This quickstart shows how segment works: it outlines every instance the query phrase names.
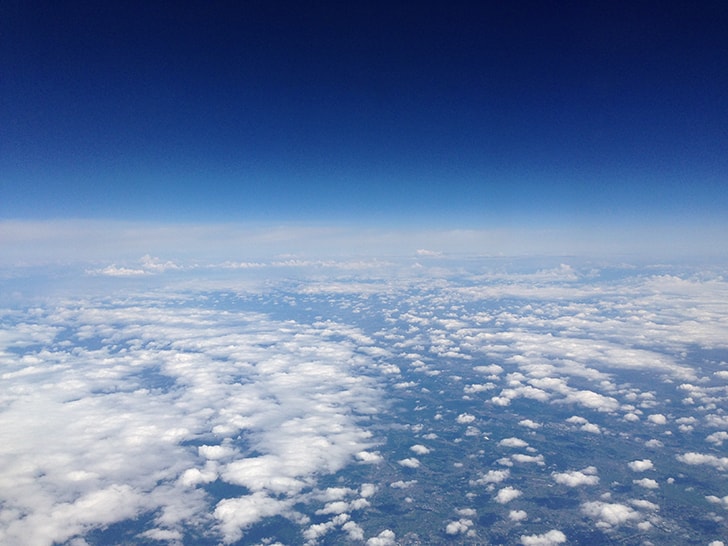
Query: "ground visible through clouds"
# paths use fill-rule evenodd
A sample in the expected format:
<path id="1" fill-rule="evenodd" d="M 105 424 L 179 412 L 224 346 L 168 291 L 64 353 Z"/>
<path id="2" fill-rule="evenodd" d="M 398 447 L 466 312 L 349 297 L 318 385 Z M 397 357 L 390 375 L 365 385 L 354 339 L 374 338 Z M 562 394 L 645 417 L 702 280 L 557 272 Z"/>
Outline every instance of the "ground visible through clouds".
<path id="1" fill-rule="evenodd" d="M 147 257 L 136 265 L 47 273 L 59 290 L 38 296 L 28 279 L 46 274 L 6 275 L 0 280 L 0 542 L 7 545 L 186 544 L 524 544 L 719 544 L 728 533 L 728 287 L 721 270 L 596 264 L 573 260 L 514 261 L 446 259 L 424 253 L 416 260 L 227 263 L 213 267 L 188 267 Z"/>

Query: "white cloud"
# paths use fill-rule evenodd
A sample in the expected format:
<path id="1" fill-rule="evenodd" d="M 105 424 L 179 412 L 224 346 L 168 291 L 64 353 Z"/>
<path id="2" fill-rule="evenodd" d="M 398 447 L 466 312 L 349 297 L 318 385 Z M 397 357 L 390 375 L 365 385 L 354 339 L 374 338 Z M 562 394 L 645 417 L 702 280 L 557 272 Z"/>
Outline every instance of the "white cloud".
<path id="1" fill-rule="evenodd" d="M 527 519 L 528 515 L 526 511 L 522 510 L 511 510 L 509 513 L 509 519 L 514 522 L 519 522 L 524 520 Z"/>
<path id="2" fill-rule="evenodd" d="M 390 483 L 390 487 L 397 489 L 404 489 L 409 488 L 418 483 L 418 481 L 416 480 L 402 481 L 404 480 L 400 480 Z"/>
<path id="3" fill-rule="evenodd" d="M 406 458 L 398 461 L 398 464 L 404 467 L 409 468 L 415 469 L 420 467 L 421 464 L 419 460 L 415 458 Z"/>
<path id="4" fill-rule="evenodd" d="M 455 535 L 459 534 L 466 533 L 473 524 L 472 520 L 463 518 L 453 521 L 448 523 L 445 529 L 445 533 L 449 535 Z"/>
<path id="5" fill-rule="evenodd" d="M 384 460 L 382 456 L 378 451 L 373 452 L 367 451 L 360 451 L 355 454 L 357 459 L 363 463 L 378 463 Z"/>
<path id="6" fill-rule="evenodd" d="M 724 431 L 718 431 L 707 436 L 705 440 L 718 446 L 722 446 L 724 441 L 728 440 L 728 432 Z"/>
<path id="7" fill-rule="evenodd" d="M 586 423 L 580 427 L 580 430 L 590 433 L 595 434 L 601 434 L 601 430 L 599 426 L 595 424 L 591 423 Z"/>
<path id="8" fill-rule="evenodd" d="M 569 471 L 561 473 L 554 472 L 552 475 L 554 479 L 557 483 L 571 487 L 577 487 L 583 485 L 595 485 L 599 483 L 599 479 L 596 468 L 591 466 L 579 471 Z"/>
<path id="9" fill-rule="evenodd" d="M 220 528 L 226 543 L 235 542 L 243 536 L 242 530 L 263 518 L 278 515 L 291 515 L 293 500 L 289 499 L 280 500 L 269 496 L 264 492 L 257 492 L 241 497 L 224 499 L 217 504 L 213 515 L 218 520 Z"/>
<path id="10" fill-rule="evenodd" d="M 257 313 L 223 312 L 201 307 L 165 306 L 164 296 L 126 296 L 124 300 L 88 299 L 47 309 L 32 320 L 71 331 L 70 339 L 45 338 L 42 390 L 26 388 L 38 379 L 32 374 L 4 375 L 4 398 L 12 404 L 0 416 L 0 427 L 6 440 L 0 447 L 0 458 L 11 462 L 0 467 L 0 497 L 6 509 L 0 539 L 5 544 L 49 545 L 145 513 L 157 513 L 150 530 L 156 536 L 178 536 L 184 526 L 210 525 L 213 517 L 222 540 L 233 543 L 246 527 L 267 516 L 299 517 L 292 507 L 305 489 L 314 486 L 319 475 L 335 472 L 356 458 L 381 460 L 381 455 L 371 455 L 371 434 L 358 424 L 360 417 L 377 412 L 380 394 L 372 381 L 358 371 L 369 359 L 355 350 L 356 344 L 348 339 L 357 330 L 332 323 L 317 325 L 277 322 Z M 234 498 L 223 498 L 213 508 L 201 486 L 216 480 L 247 487 L 250 493 Z M 12 371 L 26 368 L 19 353 L 9 360 L 6 352 L 3 357 Z M 242 455 L 239 444 L 241 436 L 255 448 L 255 455 Z M 158 378 L 160 387 L 146 388 L 146 374 Z M 197 437 L 206 439 L 198 448 L 189 442 Z M 40 482 L 32 478 L 40 472 L 45 476 Z"/>
<path id="11" fill-rule="evenodd" d="M 637 479 L 633 480 L 633 483 L 639 486 L 649 489 L 655 489 L 659 488 L 659 484 L 656 480 L 648 478 L 644 478 L 642 479 Z"/>
<path id="12" fill-rule="evenodd" d="M 373 537 L 367 540 L 366 545 L 369 546 L 396 546 L 396 536 L 394 532 L 388 529 L 385 529 L 379 533 L 376 537 Z"/>
<path id="13" fill-rule="evenodd" d="M 530 419 L 524 419 L 517 423 L 521 426 L 535 430 L 541 428 L 543 425 Z"/>
<path id="14" fill-rule="evenodd" d="M 564 543 L 567 539 L 566 535 L 562 532 L 558 530 L 551 530 L 543 534 L 523 535 L 519 538 L 523 546 L 551 546 Z"/>
<path id="15" fill-rule="evenodd" d="M 569 403 L 575 403 L 584 407 L 602 412 L 615 412 L 619 407 L 619 402 L 612 397 L 607 396 L 588 390 L 573 390 L 568 393 L 562 401 Z"/>
<path id="16" fill-rule="evenodd" d="M 689 465 L 705 465 L 712 466 L 722 471 L 728 469 L 728 457 L 718 457 L 713 455 L 694 452 L 688 452 L 675 457 L 680 461 Z"/>
<path id="17" fill-rule="evenodd" d="M 514 454 L 510 456 L 512 460 L 519 463 L 534 463 L 541 466 L 545 465 L 543 455 L 536 455 Z"/>
<path id="18" fill-rule="evenodd" d="M 347 521 L 342 525 L 342 529 L 346 532 L 350 540 L 355 541 L 362 541 L 364 538 L 364 530 L 356 523 L 352 521 Z"/>
<path id="19" fill-rule="evenodd" d="M 650 470 L 654 468 L 653 462 L 649 459 L 645 459 L 641 460 L 635 460 L 628 463 L 628 467 L 635 472 L 640 472 Z"/>
<path id="20" fill-rule="evenodd" d="M 462 424 L 466 424 L 474 422 L 476 419 L 474 415 L 466 413 L 461 413 L 456 419 L 457 423 Z"/>
<path id="21" fill-rule="evenodd" d="M 505 504 L 521 496 L 522 492 L 514 487 L 508 486 L 499 490 L 494 499 L 497 503 Z"/>
<path id="22" fill-rule="evenodd" d="M 465 517 L 473 517 L 477 515 L 477 511 L 475 509 L 471 508 L 464 508 L 460 509 L 457 509 L 456 512 L 459 515 Z"/>
<path id="23" fill-rule="evenodd" d="M 709 502 L 723 506 L 723 507 L 728 509 L 728 495 L 721 498 L 713 495 L 709 495 L 705 497 Z"/>
<path id="24" fill-rule="evenodd" d="M 616 527 L 626 523 L 640 519 L 640 514 L 628 506 L 620 503 L 608 503 L 600 501 L 595 501 L 582 504 L 581 508 L 583 513 L 597 521 L 597 526 L 605 528 Z"/>
<path id="25" fill-rule="evenodd" d="M 630 501 L 632 505 L 644 510 L 655 511 L 659 511 L 659 505 L 647 500 L 643 499 L 634 499 Z"/>
<path id="26" fill-rule="evenodd" d="M 348 512 L 350 508 L 349 503 L 345 501 L 334 501 L 326 504 L 323 508 L 316 511 L 316 515 L 336 514 L 340 514 Z"/>
<path id="27" fill-rule="evenodd" d="M 665 415 L 661 414 L 652 414 L 647 417 L 648 421 L 654 424 L 659 425 L 664 425 L 667 423 L 667 419 Z"/>
<path id="28" fill-rule="evenodd" d="M 527 447 L 528 443 L 521 439 L 513 437 L 509 437 L 511 438 L 506 438 L 498 442 L 499 446 L 516 448 Z"/>
<path id="29" fill-rule="evenodd" d="M 507 469 L 503 470 L 491 470 L 486 473 L 479 478 L 475 480 L 470 480 L 470 485 L 485 485 L 490 484 L 499 483 L 510 477 L 510 470 Z"/>
<path id="30" fill-rule="evenodd" d="M 430 449 L 423 445 L 417 444 L 410 447 L 410 450 L 419 455 L 425 455 L 430 453 Z"/>
<path id="31" fill-rule="evenodd" d="M 378 491 L 378 487 L 376 484 L 368 483 L 362 483 L 360 490 L 360 495 L 364 498 L 368 498 L 374 495 Z"/>
<path id="32" fill-rule="evenodd" d="M 466 385 L 463 389 L 466 394 L 474 394 L 487 391 L 492 390 L 497 386 L 493 383 L 489 383 L 479 384 L 474 384 Z"/>
<path id="33" fill-rule="evenodd" d="M 497 376 L 503 372 L 503 368 L 501 366 L 494 364 L 489 365 L 485 365 L 473 366 L 473 370 L 484 374 Z"/>

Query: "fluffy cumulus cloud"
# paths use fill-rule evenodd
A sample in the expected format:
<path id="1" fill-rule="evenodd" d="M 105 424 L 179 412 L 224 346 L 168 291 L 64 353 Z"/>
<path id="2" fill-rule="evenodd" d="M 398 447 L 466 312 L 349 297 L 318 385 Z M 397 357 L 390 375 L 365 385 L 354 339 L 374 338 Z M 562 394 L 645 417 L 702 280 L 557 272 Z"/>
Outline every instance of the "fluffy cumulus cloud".
<path id="1" fill-rule="evenodd" d="M 579 471 L 569 471 L 560 473 L 556 472 L 552 473 L 554 479 L 557 483 L 571 487 L 577 487 L 583 485 L 595 485 L 599 483 L 599 478 L 597 475 L 597 469 L 591 466 Z"/>
<path id="2" fill-rule="evenodd" d="M 404 467 L 414 469 L 419 468 L 421 464 L 419 460 L 415 458 L 406 458 L 398 461 L 398 464 Z"/>
<path id="3" fill-rule="evenodd" d="M 528 515 L 526 511 L 522 510 L 511 510 L 509 513 L 509 519 L 514 522 L 519 522 L 524 520 L 528 518 Z"/>
<path id="4" fill-rule="evenodd" d="M 635 472 L 640 472 L 650 470 L 654 468 L 654 465 L 650 459 L 644 459 L 640 460 L 636 460 L 628 462 L 628 467 Z"/>
<path id="5" fill-rule="evenodd" d="M 410 447 L 410 450 L 419 455 L 425 455 L 430 453 L 430 449 L 425 446 L 420 444 L 417 444 Z"/>
<path id="6" fill-rule="evenodd" d="M 582 504 L 581 508 L 583 513 L 595 520 L 598 527 L 607 528 L 617 527 L 627 523 L 637 521 L 641 519 L 640 513 L 627 505 L 619 503 L 611 503 L 599 501 L 593 501 Z"/>
<path id="7" fill-rule="evenodd" d="M 530 419 L 522 419 L 524 420 L 520 420 L 518 424 L 521 426 L 534 430 L 538 429 L 542 427 L 542 424 L 534 421 Z"/>
<path id="8" fill-rule="evenodd" d="M 239 540 L 247 527 L 266 517 L 280 515 L 299 520 L 294 506 L 316 483 L 318 475 L 335 472 L 356 459 L 368 460 L 373 441 L 358 421 L 377 411 L 380 391 L 358 369 L 369 364 L 366 355 L 354 351 L 356 330 L 331 323 L 312 324 L 280 323 L 256 313 L 232 313 L 185 305 L 183 301 L 140 300 L 94 300 L 54 307 L 31 317 L 38 325 L 54 325 L 38 353 L 44 361 L 41 368 L 21 352 L 4 353 L 3 397 L 6 408 L 0 416 L 4 440 L 0 449 L 1 543 L 10 545 L 31 544 L 40 546 L 68 541 L 93 529 L 154 512 L 153 528 L 146 530 L 148 538 L 178 537 L 189 527 L 215 527 L 224 543 Z M 246 487 L 246 494 L 222 499 L 212 507 L 202 486 L 213 481 Z M 144 267 L 156 271 L 172 266 L 149 259 Z M 327 504 L 332 515 L 353 506 Z"/>
<path id="9" fill-rule="evenodd" d="M 470 481 L 470 484 L 475 486 L 479 485 L 483 485 L 499 483 L 510 477 L 510 472 L 509 468 L 504 470 L 491 470 L 486 473 L 482 475 L 478 478 Z"/>
<path id="10" fill-rule="evenodd" d="M 394 532 L 388 529 L 385 529 L 379 533 L 376 537 L 373 537 L 367 540 L 366 545 L 369 546 L 396 546 L 396 536 Z"/>
<path id="11" fill-rule="evenodd" d="M 718 446 L 722 446 L 724 441 L 728 440 L 728 432 L 724 431 L 718 431 L 707 436 L 705 440 Z"/>
<path id="12" fill-rule="evenodd" d="M 648 478 L 643 478 L 639 479 L 632 480 L 634 484 L 648 489 L 655 489 L 659 488 L 659 484 L 656 480 Z"/>
<path id="13" fill-rule="evenodd" d="M 509 438 L 506 438 L 500 441 L 499 441 L 498 445 L 505 447 L 512 447 L 516 448 L 527 447 L 528 443 L 521 439 L 513 437 Z"/>
<path id="14" fill-rule="evenodd" d="M 714 495 L 710 495 L 706 496 L 706 498 L 709 502 L 723 506 L 723 507 L 728 509 L 728 495 L 721 498 Z"/>
<path id="15" fill-rule="evenodd" d="M 468 424 L 474 422 L 476 419 L 474 415 L 466 413 L 461 413 L 456 419 L 457 423 L 462 424 Z"/>
<path id="16" fill-rule="evenodd" d="M 520 541 L 523 546 L 551 546 L 565 543 L 567 539 L 566 535 L 561 530 L 551 530 L 543 534 L 525 535 L 520 536 Z"/>
<path id="17" fill-rule="evenodd" d="M 473 521 L 465 518 L 458 519 L 460 520 L 450 522 L 446 525 L 445 529 L 445 533 L 449 535 L 456 535 L 466 533 L 470 528 L 473 525 Z"/>
<path id="18" fill-rule="evenodd" d="M 522 492 L 514 487 L 508 486 L 499 490 L 495 497 L 495 501 L 501 504 L 505 504 L 521 496 Z"/>
<path id="19" fill-rule="evenodd" d="M 697 452 L 689 452 L 676 456 L 679 461 L 689 465 L 705 465 L 714 467 L 722 472 L 728 469 L 728 457 L 720 457 L 710 454 L 705 454 Z"/>

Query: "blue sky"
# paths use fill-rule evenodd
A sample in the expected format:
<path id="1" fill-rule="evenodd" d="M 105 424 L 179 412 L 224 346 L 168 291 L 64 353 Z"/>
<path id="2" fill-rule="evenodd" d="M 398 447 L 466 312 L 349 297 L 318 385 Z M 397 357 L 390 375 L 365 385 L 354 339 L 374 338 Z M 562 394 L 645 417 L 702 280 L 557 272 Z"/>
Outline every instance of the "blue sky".
<path id="1" fill-rule="evenodd" d="M 290 2 L 152 3 L 8 2 L 2 9 L 0 116 L 2 129 L 0 218 L 19 220 L 78 219 L 181 222 L 361 222 L 373 224 L 490 227 L 532 222 L 652 220 L 657 221 L 719 219 L 728 209 L 728 8 L 724 2 L 528 2 L 512 3 Z"/>

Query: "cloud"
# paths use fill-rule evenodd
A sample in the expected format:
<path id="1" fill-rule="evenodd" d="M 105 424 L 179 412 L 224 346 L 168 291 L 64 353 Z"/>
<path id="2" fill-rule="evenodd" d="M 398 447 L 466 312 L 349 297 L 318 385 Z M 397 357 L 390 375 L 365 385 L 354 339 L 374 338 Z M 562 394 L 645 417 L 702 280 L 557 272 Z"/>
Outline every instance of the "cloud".
<path id="1" fill-rule="evenodd" d="M 419 460 L 415 458 L 406 458 L 398 461 L 398 464 L 404 467 L 409 468 L 415 469 L 420 467 L 421 464 Z"/>
<path id="2" fill-rule="evenodd" d="M 564 543 L 567 539 L 565 534 L 558 530 L 551 530 L 543 534 L 523 535 L 519 538 L 523 546 L 551 546 Z"/>
<path id="3" fill-rule="evenodd" d="M 719 457 L 709 454 L 704 454 L 696 452 L 687 452 L 676 457 L 679 461 L 689 465 L 706 465 L 714 467 L 719 470 L 724 471 L 728 468 L 728 457 Z"/>
<path id="4" fill-rule="evenodd" d="M 476 419 L 474 415 L 466 413 L 461 413 L 456 419 L 457 423 L 462 424 L 468 424 L 474 422 Z"/>
<path id="5" fill-rule="evenodd" d="M 425 446 L 420 444 L 417 444 L 410 447 L 410 450 L 419 455 L 425 455 L 430 453 L 430 449 Z"/>
<path id="6" fill-rule="evenodd" d="M 378 451 L 373 452 L 367 451 L 360 451 L 355 454 L 357 459 L 363 463 L 378 463 L 384 460 L 382 456 Z"/>
<path id="7" fill-rule="evenodd" d="M 499 490 L 495 497 L 495 501 L 501 504 L 505 504 L 521 496 L 522 492 L 514 487 L 508 486 Z"/>
<path id="8" fill-rule="evenodd" d="M 473 524 L 472 520 L 463 518 L 453 521 L 448 523 L 445 529 L 445 533 L 449 535 L 455 535 L 459 534 L 466 533 Z"/>
<path id="9" fill-rule="evenodd" d="M 511 521 L 516 522 L 524 521 L 528 516 L 527 512 L 523 510 L 511 510 L 508 517 Z"/>
<path id="10" fill-rule="evenodd" d="M 583 424 L 580 428 L 582 431 L 594 434 L 601 434 L 601 430 L 599 426 L 595 424 L 591 423 L 585 423 L 587 424 Z"/>
<path id="11" fill-rule="evenodd" d="M 545 465 L 543 455 L 534 455 L 536 456 L 521 454 L 513 454 L 510 458 L 514 461 L 520 463 L 534 463 L 541 466 Z"/>
<path id="12" fill-rule="evenodd" d="M 378 490 L 378 485 L 371 483 L 362 483 L 360 490 L 360 495 L 364 498 L 368 498 L 374 495 Z"/>
<path id="13" fill-rule="evenodd" d="M 640 472 L 653 469 L 654 465 L 650 459 L 644 459 L 642 460 L 635 460 L 628 463 L 628 467 L 635 472 Z"/>
<path id="14" fill-rule="evenodd" d="M 122 300 L 92 298 L 46 309 L 32 320 L 55 327 L 44 334 L 42 389 L 30 388 L 39 381 L 38 374 L 16 373 L 28 369 L 22 353 L 3 353 L 11 375 L 3 375 L 5 400 L 13 402 L 0 416 L 5 442 L 0 447 L 0 457 L 11 462 L 0 468 L 0 495 L 6 512 L 0 539 L 4 544 L 50 545 L 144 513 L 156 514 L 147 531 L 157 537 L 176 536 L 198 526 L 215 529 L 224 543 L 238 541 L 247 527 L 266 517 L 277 515 L 299 520 L 294 504 L 307 501 L 306 492 L 315 486 L 319 476 L 335 472 L 357 458 L 371 462 L 382 458 L 369 450 L 375 445 L 359 421 L 378 411 L 381 396 L 373 381 L 358 371 L 371 360 L 356 350 L 357 329 L 329 322 L 314 325 L 275 321 L 261 314 L 182 305 L 176 297 L 144 296 L 128 295 Z M 219 499 L 212 507 L 203 485 L 217 481 L 247 487 L 247 493 Z M 37 330 L 16 333 L 28 341 L 41 334 Z M 348 504 L 352 510 L 364 504 L 355 500 Z M 323 510 L 344 509 L 341 504 Z"/>
<path id="15" fill-rule="evenodd" d="M 364 538 L 364 530 L 356 523 L 352 521 L 347 521 L 342 525 L 342 529 L 346 532 L 350 540 L 355 541 L 362 541 Z"/>
<path id="16" fill-rule="evenodd" d="M 718 431 L 707 436 L 705 440 L 718 446 L 722 446 L 724 441 L 728 440 L 728 432 L 724 431 Z"/>
<path id="17" fill-rule="evenodd" d="M 709 502 L 720 505 L 727 509 L 728 509 L 728 496 L 720 497 L 719 497 L 713 495 L 709 495 L 705 497 Z"/>
<path id="18" fill-rule="evenodd" d="M 477 515 L 477 511 L 475 509 L 471 508 L 464 508 L 460 509 L 457 509 L 456 512 L 458 515 L 466 517 L 473 517 Z"/>
<path id="19" fill-rule="evenodd" d="M 498 442 L 499 446 L 516 448 L 527 447 L 528 443 L 523 440 L 513 437 L 509 437 L 511 438 L 506 438 Z"/>
<path id="20" fill-rule="evenodd" d="M 541 428 L 543 425 L 530 419 L 524 419 L 518 422 L 519 425 L 534 430 Z"/>
<path id="21" fill-rule="evenodd" d="M 603 395 L 590 390 L 574 390 L 569 392 L 563 400 L 565 403 L 575 403 L 584 407 L 602 412 L 615 412 L 619 407 L 619 402 L 612 397 Z"/>
<path id="22" fill-rule="evenodd" d="M 400 480 L 390 483 L 390 487 L 397 489 L 404 489 L 409 488 L 418 483 L 418 481 L 417 480 L 413 480 L 405 481 Z"/>
<path id="23" fill-rule="evenodd" d="M 148 271 L 141 269 L 136 269 L 125 267 L 119 267 L 115 265 L 111 265 L 99 270 L 97 270 L 92 272 L 92 274 L 97 274 L 115 277 L 127 277 L 144 275 L 148 274 Z"/>
<path id="24" fill-rule="evenodd" d="M 224 499 L 217 504 L 213 515 L 218 520 L 220 529 L 226 543 L 238 541 L 243 535 L 243 529 L 265 517 L 280 515 L 292 516 L 294 502 L 292 498 L 280 500 L 269 496 L 264 492 L 260 491 L 241 497 Z"/>
<path id="25" fill-rule="evenodd" d="M 502 367 L 496 364 L 492 364 L 490 365 L 484 365 L 474 366 L 473 369 L 475 371 L 484 374 L 496 376 L 500 374 L 504 371 Z"/>
<path id="26" fill-rule="evenodd" d="M 385 529 L 379 533 L 376 537 L 373 537 L 367 540 L 366 546 L 396 546 L 396 536 L 394 532 L 388 529 Z"/>
<path id="27" fill-rule="evenodd" d="M 557 483 L 571 487 L 576 487 L 584 485 L 595 485 L 599 483 L 599 479 L 596 468 L 591 466 L 579 471 L 569 471 L 561 473 L 553 472 L 552 476 Z"/>
<path id="28" fill-rule="evenodd" d="M 647 417 L 648 421 L 654 424 L 659 425 L 665 425 L 667 422 L 667 418 L 662 414 L 652 414 Z"/>
<path id="29" fill-rule="evenodd" d="M 491 470 L 477 479 L 470 481 L 470 485 L 476 486 L 479 485 L 485 485 L 490 484 L 499 483 L 510 477 L 510 470 L 507 469 L 503 470 Z"/>
<path id="30" fill-rule="evenodd" d="M 637 479 L 633 480 L 633 483 L 639 486 L 649 489 L 655 489 L 659 488 L 659 484 L 656 480 L 647 478 Z"/>
<path id="31" fill-rule="evenodd" d="M 581 507 L 582 512 L 596 521 L 598 527 L 607 528 L 616 527 L 629 522 L 639 520 L 641 516 L 638 512 L 626 505 L 618 503 L 609 503 L 598 501 L 589 502 L 583 503 Z"/>
<path id="32" fill-rule="evenodd" d="M 632 505 L 644 510 L 655 511 L 659 511 L 659 505 L 656 504 L 644 499 L 636 499 L 629 501 Z"/>

